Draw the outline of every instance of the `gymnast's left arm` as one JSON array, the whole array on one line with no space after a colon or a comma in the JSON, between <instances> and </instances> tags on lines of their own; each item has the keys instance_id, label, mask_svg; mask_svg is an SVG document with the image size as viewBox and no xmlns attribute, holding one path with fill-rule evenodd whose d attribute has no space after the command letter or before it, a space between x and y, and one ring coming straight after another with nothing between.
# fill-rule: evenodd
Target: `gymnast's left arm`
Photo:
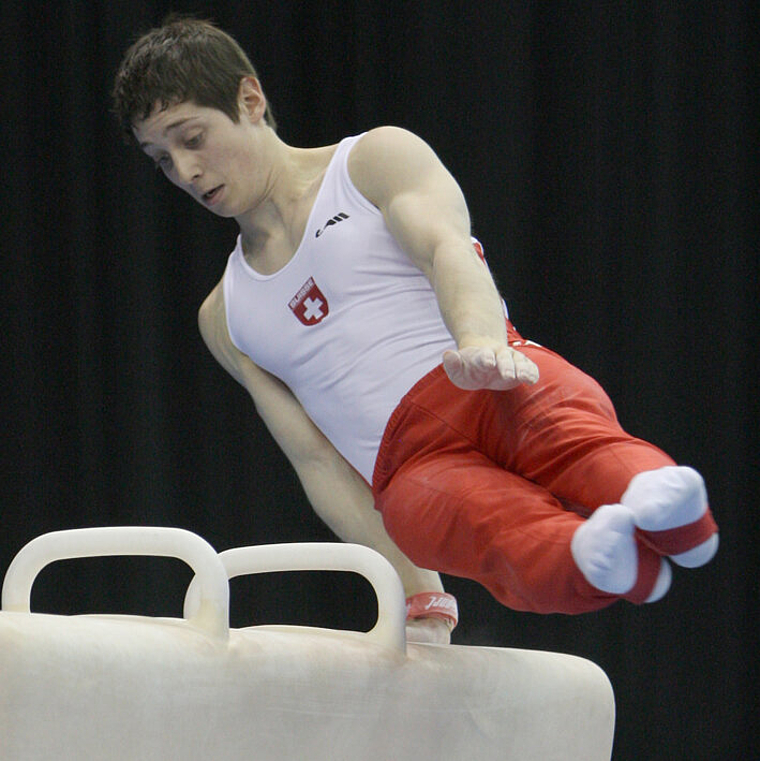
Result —
<instances>
[{"instance_id":1,"label":"gymnast's left arm","mask_svg":"<svg viewBox=\"0 0 760 761\"><path fill-rule=\"evenodd\" d=\"M260 368L232 344L226 324L222 283L219 283L202 305L198 316L201 335L214 357L250 394L259 415L295 470L313 508L322 520L343 540L369 546L385 556L399 575L407 598L413 598L407 624L407 637L410 641L448 643L452 619L447 604L456 606L451 597L444 594L440 576L435 572L417 567L406 557L387 534L380 515L375 509L373 496L366 482L337 451L311 420L289 388L281 381Z\"/></svg>"},{"instance_id":2,"label":"gymnast's left arm","mask_svg":"<svg viewBox=\"0 0 760 761\"><path fill-rule=\"evenodd\" d=\"M407 598L446 598L439 574L416 566L406 557L387 534L380 514L374 507L374 500L368 485L343 457L324 439L321 455L295 464L300 481L313 508L323 521L344 541L358 543L371 547L386 557L399 575ZM442 617L427 617L423 612L421 616L409 617L405 628L408 641L444 644L449 643L453 620ZM315 429L314 436L322 436Z\"/></svg>"},{"instance_id":3,"label":"gymnast's left arm","mask_svg":"<svg viewBox=\"0 0 760 761\"><path fill-rule=\"evenodd\" d=\"M388 228L415 265L425 274L433 287L443 320L457 343L457 351L446 352L443 357L444 368L454 384L465 389L484 388L506 390L524 383L533 384L538 380L538 370L534 363L520 352L508 346L505 321L501 299L488 269L472 245L469 213L461 189L430 147L422 140L406 130L392 127L381 127L367 133L355 145L349 157L349 173L357 189L383 213Z\"/></svg>"}]
</instances>

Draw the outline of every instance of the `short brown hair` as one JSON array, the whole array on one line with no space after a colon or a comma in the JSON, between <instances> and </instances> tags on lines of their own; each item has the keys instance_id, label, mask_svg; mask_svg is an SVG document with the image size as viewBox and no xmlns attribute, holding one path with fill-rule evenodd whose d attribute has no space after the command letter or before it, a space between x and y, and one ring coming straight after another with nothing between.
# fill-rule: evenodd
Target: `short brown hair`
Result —
<instances>
[{"instance_id":1,"label":"short brown hair","mask_svg":"<svg viewBox=\"0 0 760 761\"><path fill-rule=\"evenodd\" d=\"M187 17L169 16L161 26L145 33L127 50L115 78L113 93L113 109L125 133L131 137L133 122L148 118L158 102L162 109L184 102L192 102L200 106L215 108L223 112L234 122L239 122L238 94L241 80L247 76L257 77L256 71L245 53L234 39L211 22ZM268 104L264 119L271 128L276 129L276 124Z\"/></svg>"}]
</instances>

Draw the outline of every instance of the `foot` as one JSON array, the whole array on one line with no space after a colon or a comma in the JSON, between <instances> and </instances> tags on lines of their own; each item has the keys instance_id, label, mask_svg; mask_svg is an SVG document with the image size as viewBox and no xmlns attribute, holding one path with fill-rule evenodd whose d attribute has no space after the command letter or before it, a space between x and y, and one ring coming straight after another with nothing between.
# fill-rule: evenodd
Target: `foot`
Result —
<instances>
[{"instance_id":1,"label":"foot","mask_svg":"<svg viewBox=\"0 0 760 761\"><path fill-rule=\"evenodd\" d=\"M571 552L576 564L590 584L599 590L613 594L623 594L631 590L635 584L638 572L638 553L634 536L635 527L633 512L622 504L602 505L585 521L576 530L571 541Z\"/></svg>"},{"instance_id":2,"label":"foot","mask_svg":"<svg viewBox=\"0 0 760 761\"><path fill-rule=\"evenodd\" d=\"M707 540L688 551L670 556L675 563L683 567L690 568L696 568L706 564L712 559L717 552L719 544L719 536L717 533L710 536Z\"/></svg>"},{"instance_id":3,"label":"foot","mask_svg":"<svg viewBox=\"0 0 760 761\"><path fill-rule=\"evenodd\" d=\"M672 579L672 570L668 561L662 558L659 572L652 591L644 602L649 603L657 602L666 594L670 587Z\"/></svg>"},{"instance_id":4,"label":"foot","mask_svg":"<svg viewBox=\"0 0 760 761\"><path fill-rule=\"evenodd\" d=\"M621 504L625 505L633 511L636 527L646 531L664 531L693 523L700 519L707 509L707 495L703 479L697 471L689 467L675 466L667 466L657 470L642 472L633 477L621 499Z\"/></svg>"},{"instance_id":5,"label":"foot","mask_svg":"<svg viewBox=\"0 0 760 761\"><path fill-rule=\"evenodd\" d=\"M689 467L679 466L667 466L656 470L643 472L634 476L621 499L621 503L632 510L636 527L644 531L654 532L671 531L693 524L703 518L708 509L707 495L703 479L697 471ZM680 565L691 568L703 565L713 558L718 548L718 534L713 534L707 540L683 552L671 554L672 560Z\"/></svg>"}]
</instances>

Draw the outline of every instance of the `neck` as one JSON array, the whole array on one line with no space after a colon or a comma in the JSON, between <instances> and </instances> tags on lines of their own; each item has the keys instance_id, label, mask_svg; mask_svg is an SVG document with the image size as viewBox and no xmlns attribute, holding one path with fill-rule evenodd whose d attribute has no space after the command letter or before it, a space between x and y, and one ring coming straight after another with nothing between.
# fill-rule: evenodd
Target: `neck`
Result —
<instances>
[{"instance_id":1,"label":"neck","mask_svg":"<svg viewBox=\"0 0 760 761\"><path fill-rule=\"evenodd\" d=\"M314 200L335 146L310 149L295 148L284 143L272 132L267 152L270 157L269 165L262 179L263 193L257 205L236 219L240 227L243 249L248 259L256 260L272 248L290 249L294 252L300 242Z\"/></svg>"}]
</instances>

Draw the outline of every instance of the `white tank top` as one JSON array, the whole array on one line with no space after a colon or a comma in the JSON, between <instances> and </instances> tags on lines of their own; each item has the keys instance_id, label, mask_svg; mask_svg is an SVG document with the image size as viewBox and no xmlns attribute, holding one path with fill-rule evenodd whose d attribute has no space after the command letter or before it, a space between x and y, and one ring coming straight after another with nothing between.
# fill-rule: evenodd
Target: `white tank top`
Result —
<instances>
[{"instance_id":1,"label":"white tank top","mask_svg":"<svg viewBox=\"0 0 760 761\"><path fill-rule=\"evenodd\" d=\"M386 423L405 393L421 378L441 362L442 352L456 344L444 325L431 284L399 246L387 228L382 215L352 184L347 169L348 154L361 135L344 139L336 149L319 190L301 242L292 259L274 275L263 275L252 269L243 256L240 238L228 261L224 277L224 294L228 327L232 343L258 365L282 380L292 391L309 416L344 457L371 483L373 468Z\"/></svg>"}]
</instances>

